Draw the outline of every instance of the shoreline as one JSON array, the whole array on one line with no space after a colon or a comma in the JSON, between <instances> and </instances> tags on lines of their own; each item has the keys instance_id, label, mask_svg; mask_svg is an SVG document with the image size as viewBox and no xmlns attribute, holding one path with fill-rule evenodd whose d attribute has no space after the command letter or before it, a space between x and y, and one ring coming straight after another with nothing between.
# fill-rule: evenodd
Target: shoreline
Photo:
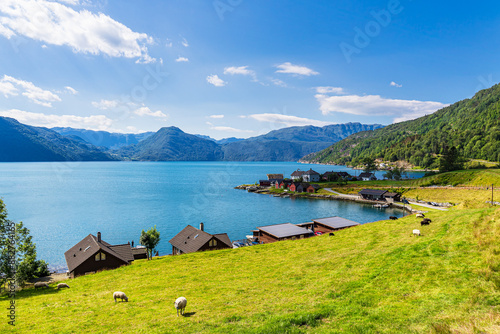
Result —
<instances>
[{"instance_id":1,"label":"shoreline","mask_svg":"<svg viewBox=\"0 0 500 334\"><path fill-rule=\"evenodd\" d=\"M381 201L375 201L362 199L358 197L354 198L352 196L332 195L315 194L303 193L296 193L290 192L278 194L274 194L269 191L271 188L267 187L265 188L261 188L251 192L251 193L271 195L280 195L278 197L286 197L316 199L334 200L347 201L370 205L381 204ZM391 203L390 206L392 208L396 208L409 213L411 214L422 213L428 212L414 209L409 205L404 204L400 203ZM234 187L234 189L247 190L248 185L239 185L241 186Z\"/></svg>"}]
</instances>

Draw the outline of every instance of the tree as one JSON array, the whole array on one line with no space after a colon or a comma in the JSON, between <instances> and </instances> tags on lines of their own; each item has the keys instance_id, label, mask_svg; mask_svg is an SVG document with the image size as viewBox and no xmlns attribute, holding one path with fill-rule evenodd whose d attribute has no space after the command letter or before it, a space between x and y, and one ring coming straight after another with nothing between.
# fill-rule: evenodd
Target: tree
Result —
<instances>
[{"instance_id":1,"label":"tree","mask_svg":"<svg viewBox=\"0 0 500 334\"><path fill-rule=\"evenodd\" d=\"M439 161L439 172L445 172L463 169L464 162L458 151L454 145L449 149L445 146L443 149L443 154Z\"/></svg>"},{"instance_id":2,"label":"tree","mask_svg":"<svg viewBox=\"0 0 500 334\"><path fill-rule=\"evenodd\" d=\"M363 171L368 173L372 171L378 169L376 168L375 159L370 157L367 157L362 160L363 167L364 165Z\"/></svg>"},{"instance_id":3,"label":"tree","mask_svg":"<svg viewBox=\"0 0 500 334\"><path fill-rule=\"evenodd\" d=\"M42 260L37 260L36 246L33 242L28 228L24 227L23 222L15 223L7 218L7 211L4 202L0 199L0 282L3 287L7 281L15 280L16 285L21 286L27 281L32 279L50 275L48 268L48 264Z\"/></svg>"},{"instance_id":4,"label":"tree","mask_svg":"<svg viewBox=\"0 0 500 334\"><path fill-rule=\"evenodd\" d=\"M157 230L155 224L155 226L151 228L146 232L142 230L140 238L140 244L146 247L148 260L152 258L153 254L153 252L160 241L160 234Z\"/></svg>"}]
</instances>

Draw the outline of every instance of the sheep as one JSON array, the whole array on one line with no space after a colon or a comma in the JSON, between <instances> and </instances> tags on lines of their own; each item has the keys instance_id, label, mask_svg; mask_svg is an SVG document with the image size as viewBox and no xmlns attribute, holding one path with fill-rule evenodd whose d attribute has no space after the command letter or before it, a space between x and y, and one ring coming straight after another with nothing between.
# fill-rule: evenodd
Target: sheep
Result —
<instances>
[{"instance_id":1,"label":"sheep","mask_svg":"<svg viewBox=\"0 0 500 334\"><path fill-rule=\"evenodd\" d=\"M413 230L413 235L415 235L420 236L421 234L420 235L420 230L416 229Z\"/></svg>"},{"instance_id":2,"label":"sheep","mask_svg":"<svg viewBox=\"0 0 500 334\"><path fill-rule=\"evenodd\" d=\"M329 235L330 236L334 236L334 233L330 232Z\"/></svg>"},{"instance_id":3,"label":"sheep","mask_svg":"<svg viewBox=\"0 0 500 334\"><path fill-rule=\"evenodd\" d=\"M182 316L183 315L184 315L186 304L187 306L187 299L184 297L180 297L175 300L174 305L177 311L177 316L179 316L179 309Z\"/></svg>"},{"instance_id":4,"label":"sheep","mask_svg":"<svg viewBox=\"0 0 500 334\"><path fill-rule=\"evenodd\" d=\"M118 291L113 293L113 297L115 301L115 303L117 299L121 299L123 301L124 299L127 303L128 302L128 298L125 294L124 292Z\"/></svg>"},{"instance_id":5,"label":"sheep","mask_svg":"<svg viewBox=\"0 0 500 334\"><path fill-rule=\"evenodd\" d=\"M424 218L423 221L426 222L431 223L432 222L431 219L427 218Z\"/></svg>"},{"instance_id":6,"label":"sheep","mask_svg":"<svg viewBox=\"0 0 500 334\"><path fill-rule=\"evenodd\" d=\"M34 285L35 290L39 288L49 288L48 284L45 282L36 282Z\"/></svg>"},{"instance_id":7,"label":"sheep","mask_svg":"<svg viewBox=\"0 0 500 334\"><path fill-rule=\"evenodd\" d=\"M57 289L68 288L70 288L68 284L64 283L60 283L57 285Z\"/></svg>"},{"instance_id":8,"label":"sheep","mask_svg":"<svg viewBox=\"0 0 500 334\"><path fill-rule=\"evenodd\" d=\"M426 216L422 213L418 213L417 215L416 213L416 218L423 218Z\"/></svg>"},{"instance_id":9,"label":"sheep","mask_svg":"<svg viewBox=\"0 0 500 334\"><path fill-rule=\"evenodd\" d=\"M389 219L393 220L397 220L399 218L395 216L390 216Z\"/></svg>"},{"instance_id":10,"label":"sheep","mask_svg":"<svg viewBox=\"0 0 500 334\"><path fill-rule=\"evenodd\" d=\"M428 225L430 224L428 221L424 220L421 221L421 226Z\"/></svg>"}]
</instances>

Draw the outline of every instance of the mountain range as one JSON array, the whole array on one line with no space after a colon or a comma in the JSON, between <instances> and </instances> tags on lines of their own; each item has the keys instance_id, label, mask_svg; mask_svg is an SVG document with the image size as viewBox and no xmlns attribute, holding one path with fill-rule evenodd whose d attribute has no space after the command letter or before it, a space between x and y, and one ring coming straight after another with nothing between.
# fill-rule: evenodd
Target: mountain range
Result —
<instances>
[{"instance_id":1,"label":"mountain range","mask_svg":"<svg viewBox=\"0 0 500 334\"><path fill-rule=\"evenodd\" d=\"M263 135L245 139L231 137L220 140L216 140L204 135L194 135L186 133L175 127L163 127L157 133L150 132L138 134L124 134L69 128L58 128L48 129L24 125L12 119L1 117L0 140L2 147L0 161L27 161L124 160L157 161L296 161L305 155L322 149L356 132L376 129L384 126L378 124L368 125L353 123L330 125L324 127L306 126L291 127L272 131Z\"/></svg>"},{"instance_id":2,"label":"mountain range","mask_svg":"<svg viewBox=\"0 0 500 334\"><path fill-rule=\"evenodd\" d=\"M479 159L500 162L500 83L490 88L477 92L472 98L463 100L439 110L434 113L414 120L393 124L375 131L359 132L319 152L303 157L300 161L309 162L357 165L366 157L381 159L385 161L406 161L414 165L426 168L431 167L436 167L438 156L446 152L448 148L455 147L464 159Z\"/></svg>"},{"instance_id":3,"label":"mountain range","mask_svg":"<svg viewBox=\"0 0 500 334\"><path fill-rule=\"evenodd\" d=\"M50 129L25 125L12 118L0 117L0 162L23 162L46 161L106 161L117 160L107 153L103 152L98 148L93 145L80 140L64 136Z\"/></svg>"}]
</instances>

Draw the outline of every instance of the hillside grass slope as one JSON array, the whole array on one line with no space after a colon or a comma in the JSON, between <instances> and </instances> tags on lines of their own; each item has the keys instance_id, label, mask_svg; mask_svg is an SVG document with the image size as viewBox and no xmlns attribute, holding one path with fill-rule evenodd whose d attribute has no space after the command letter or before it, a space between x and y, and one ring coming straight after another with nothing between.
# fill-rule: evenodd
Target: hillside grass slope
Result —
<instances>
[{"instance_id":1,"label":"hillside grass slope","mask_svg":"<svg viewBox=\"0 0 500 334\"><path fill-rule=\"evenodd\" d=\"M17 294L17 331L27 333L77 333L84 332L109 333L338 333L500 333L500 208L481 207L429 213L432 223L422 228L414 216L371 223L336 232L334 236L325 235L303 240L287 241L238 249L207 252L137 261L132 265L66 281L72 288L58 291L53 288L35 291L31 287ZM185 296L188 301L185 317L177 317L172 303L178 296ZM120 289L129 296L129 303L114 302L111 295ZM7 312L8 299L4 295L0 300L0 308ZM414 228L421 229L423 237L410 236ZM9 330L5 317L0 324L0 331Z\"/></svg>"}]
</instances>

